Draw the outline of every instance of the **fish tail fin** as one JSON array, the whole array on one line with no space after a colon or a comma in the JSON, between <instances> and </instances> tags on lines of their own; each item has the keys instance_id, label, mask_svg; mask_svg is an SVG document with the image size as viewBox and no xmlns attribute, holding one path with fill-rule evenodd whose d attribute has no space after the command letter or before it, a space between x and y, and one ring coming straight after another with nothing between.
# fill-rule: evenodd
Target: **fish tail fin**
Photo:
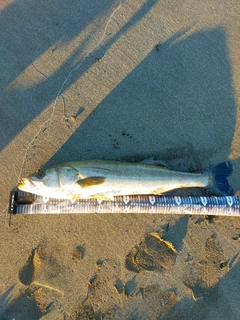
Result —
<instances>
[{"instance_id":1,"label":"fish tail fin","mask_svg":"<svg viewBox=\"0 0 240 320\"><path fill-rule=\"evenodd\" d=\"M227 161L219 164L211 169L209 173L210 173L210 177L209 186L211 191L215 194L221 196L228 196L233 195L233 191L229 184L227 177L232 174L232 166L231 162Z\"/></svg>"}]
</instances>

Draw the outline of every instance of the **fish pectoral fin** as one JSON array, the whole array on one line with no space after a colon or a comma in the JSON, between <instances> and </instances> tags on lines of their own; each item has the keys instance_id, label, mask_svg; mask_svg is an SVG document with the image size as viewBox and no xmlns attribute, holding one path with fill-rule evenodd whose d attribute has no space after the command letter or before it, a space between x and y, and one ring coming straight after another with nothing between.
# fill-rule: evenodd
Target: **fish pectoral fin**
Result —
<instances>
[{"instance_id":1,"label":"fish pectoral fin","mask_svg":"<svg viewBox=\"0 0 240 320\"><path fill-rule=\"evenodd\" d=\"M140 162L142 164L152 165L164 167L169 169L169 167L166 162L160 159L155 156L150 157L152 158L146 159Z\"/></svg>"},{"instance_id":2,"label":"fish pectoral fin","mask_svg":"<svg viewBox=\"0 0 240 320\"><path fill-rule=\"evenodd\" d=\"M92 176L94 177L90 177L78 180L77 183L77 184L83 188L86 188L92 186L96 186L101 184L105 182L106 178L105 177L97 176Z\"/></svg>"}]
</instances>

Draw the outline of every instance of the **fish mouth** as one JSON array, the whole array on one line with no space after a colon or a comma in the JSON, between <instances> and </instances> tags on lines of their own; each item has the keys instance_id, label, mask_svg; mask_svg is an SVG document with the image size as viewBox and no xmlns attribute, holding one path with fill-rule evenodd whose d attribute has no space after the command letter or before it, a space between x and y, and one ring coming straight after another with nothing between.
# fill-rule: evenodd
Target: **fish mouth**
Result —
<instances>
[{"instance_id":1,"label":"fish mouth","mask_svg":"<svg viewBox=\"0 0 240 320\"><path fill-rule=\"evenodd\" d=\"M32 179L28 178L22 178L21 182L19 183L18 184L18 188L20 189L25 186L26 186L28 181L34 186L36 187L36 185L33 181Z\"/></svg>"}]
</instances>

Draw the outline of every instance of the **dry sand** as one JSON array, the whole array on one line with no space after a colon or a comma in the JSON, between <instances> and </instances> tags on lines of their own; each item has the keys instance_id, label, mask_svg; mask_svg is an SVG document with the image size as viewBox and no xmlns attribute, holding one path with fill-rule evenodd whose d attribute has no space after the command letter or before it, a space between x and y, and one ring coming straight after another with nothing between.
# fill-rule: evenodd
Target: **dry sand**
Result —
<instances>
[{"instance_id":1,"label":"dry sand","mask_svg":"<svg viewBox=\"0 0 240 320\"><path fill-rule=\"evenodd\" d=\"M239 258L240 240L240 218L221 217L213 219L205 217L124 214L88 215L46 215L12 216L10 223L7 211L10 190L16 185L20 177L25 176L41 166L59 163L67 160L94 159L107 159L137 161L156 154L177 170L203 170L231 158L234 169L230 182L235 191L239 190L240 122L239 110L240 104L240 5L238 0L206 1L133 0L111 1L104 0L38 1L0 1L0 84L1 144L0 163L1 183L0 202L1 206L0 241L0 319L155 319L240 320L240 263Z\"/></svg>"}]
</instances>

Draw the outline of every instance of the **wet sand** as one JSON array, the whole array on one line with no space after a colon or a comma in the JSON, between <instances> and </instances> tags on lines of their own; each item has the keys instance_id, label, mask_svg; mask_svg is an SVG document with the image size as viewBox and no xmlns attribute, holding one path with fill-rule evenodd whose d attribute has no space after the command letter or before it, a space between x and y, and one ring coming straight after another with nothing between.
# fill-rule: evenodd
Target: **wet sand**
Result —
<instances>
[{"instance_id":1,"label":"wet sand","mask_svg":"<svg viewBox=\"0 0 240 320\"><path fill-rule=\"evenodd\" d=\"M58 0L47 2L3 1L0 7L0 58L1 114L0 171L2 179L0 197L1 220L0 227L1 246L0 281L0 319L177 319L181 320L190 319L239 319L240 271L239 251L240 247L240 218L222 217L135 214L13 215L10 220L7 211L10 192L21 178L41 167L68 161L87 159L102 159L140 161L156 154L175 170L192 171L205 170L218 163L230 159L233 165L233 173L229 180L235 192L239 191L240 149L239 109L240 97L240 61L239 19L240 9L238 1L159 1L155 0L135 1L71 1L65 4Z\"/></svg>"}]
</instances>

